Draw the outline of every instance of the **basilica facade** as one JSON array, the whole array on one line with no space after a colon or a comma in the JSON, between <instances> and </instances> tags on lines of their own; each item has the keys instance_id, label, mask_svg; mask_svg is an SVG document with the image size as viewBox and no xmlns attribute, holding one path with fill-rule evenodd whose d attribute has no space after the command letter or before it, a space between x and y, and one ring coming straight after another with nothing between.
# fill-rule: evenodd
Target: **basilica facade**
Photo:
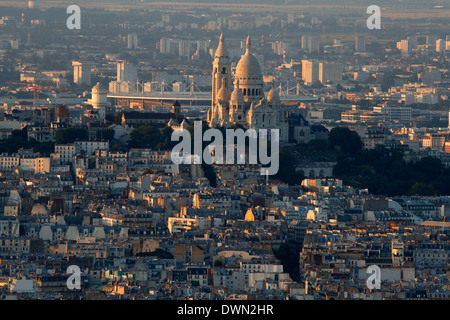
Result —
<instances>
[{"instance_id":1,"label":"basilica facade","mask_svg":"<svg viewBox=\"0 0 450 320\"><path fill-rule=\"evenodd\" d=\"M251 40L247 37L246 51L237 64L234 76L231 71L231 63L222 33L213 63L212 82L212 104L207 116L208 123L211 127L222 126L227 127L237 123L245 128L260 129L279 129L280 141L285 142L294 140L298 142L309 142L310 129L306 121L297 117L291 118L284 111L278 94L273 84L271 89L266 95L264 91L264 83L260 65L256 58L252 53Z\"/></svg>"}]
</instances>

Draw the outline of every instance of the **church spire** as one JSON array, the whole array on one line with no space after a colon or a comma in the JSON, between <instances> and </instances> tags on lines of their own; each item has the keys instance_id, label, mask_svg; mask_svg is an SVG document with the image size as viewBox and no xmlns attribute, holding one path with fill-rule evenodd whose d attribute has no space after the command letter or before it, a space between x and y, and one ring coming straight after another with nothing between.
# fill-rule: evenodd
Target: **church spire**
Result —
<instances>
[{"instance_id":1,"label":"church spire","mask_svg":"<svg viewBox=\"0 0 450 320\"><path fill-rule=\"evenodd\" d=\"M228 52L225 45L224 40L223 31L220 36L219 43L219 44L216 51L215 56L216 57L228 57Z\"/></svg>"},{"instance_id":2,"label":"church spire","mask_svg":"<svg viewBox=\"0 0 450 320\"><path fill-rule=\"evenodd\" d=\"M248 36L246 42L246 53L249 53L250 55L251 51L251 43L250 36Z\"/></svg>"}]
</instances>

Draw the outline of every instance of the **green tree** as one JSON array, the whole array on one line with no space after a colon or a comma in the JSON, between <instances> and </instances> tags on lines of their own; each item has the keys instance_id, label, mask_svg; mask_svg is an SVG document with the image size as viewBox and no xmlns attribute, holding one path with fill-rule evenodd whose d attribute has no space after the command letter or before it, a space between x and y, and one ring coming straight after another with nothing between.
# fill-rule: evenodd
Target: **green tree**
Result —
<instances>
[{"instance_id":1,"label":"green tree","mask_svg":"<svg viewBox=\"0 0 450 320\"><path fill-rule=\"evenodd\" d=\"M172 142L171 139L173 131L173 130L171 127L167 126L161 131L162 137L162 141L155 147L159 150L171 150L175 146L177 142Z\"/></svg>"},{"instance_id":2,"label":"green tree","mask_svg":"<svg viewBox=\"0 0 450 320\"><path fill-rule=\"evenodd\" d=\"M416 182L411 188L408 193L408 195L413 195L428 196L432 196L437 194L437 190L435 189L433 185L429 184L422 183Z\"/></svg>"},{"instance_id":3,"label":"green tree","mask_svg":"<svg viewBox=\"0 0 450 320\"><path fill-rule=\"evenodd\" d=\"M357 132L351 130L345 127L334 127L330 132L328 137L330 148L334 150L338 150L346 154L350 155L354 155L362 149L363 145L361 140Z\"/></svg>"},{"instance_id":4,"label":"green tree","mask_svg":"<svg viewBox=\"0 0 450 320\"><path fill-rule=\"evenodd\" d=\"M87 129L83 128L60 128L56 130L55 137L56 143L61 144L73 143L74 142L78 140L87 140L89 136Z\"/></svg>"},{"instance_id":5,"label":"green tree","mask_svg":"<svg viewBox=\"0 0 450 320\"><path fill-rule=\"evenodd\" d=\"M112 141L114 138L114 130L112 129L101 129L97 131L96 136L98 140L105 140Z\"/></svg>"},{"instance_id":6,"label":"green tree","mask_svg":"<svg viewBox=\"0 0 450 320\"><path fill-rule=\"evenodd\" d=\"M32 148L34 152L37 152L41 154L46 156L50 156L50 154L54 152L54 143L52 142L40 142L34 139L29 139L28 143L31 148Z\"/></svg>"},{"instance_id":7,"label":"green tree","mask_svg":"<svg viewBox=\"0 0 450 320\"><path fill-rule=\"evenodd\" d=\"M159 248L154 251L150 252L142 252L137 254L137 256L155 256L161 259L173 259L174 257L171 253L165 250Z\"/></svg>"},{"instance_id":8,"label":"green tree","mask_svg":"<svg viewBox=\"0 0 450 320\"><path fill-rule=\"evenodd\" d=\"M395 82L394 79L395 77L393 73L391 72L386 72L383 76L381 80L381 88L383 92L388 92L389 89L394 86Z\"/></svg>"},{"instance_id":9,"label":"green tree","mask_svg":"<svg viewBox=\"0 0 450 320\"><path fill-rule=\"evenodd\" d=\"M146 125L142 125L133 129L130 136L130 140L128 144L130 148L148 148L155 149L159 143L164 142L162 132L157 128L152 126Z\"/></svg>"},{"instance_id":10,"label":"green tree","mask_svg":"<svg viewBox=\"0 0 450 320\"><path fill-rule=\"evenodd\" d=\"M109 113L105 115L105 119L108 123L109 125L115 123L115 118L117 117L113 114L115 113Z\"/></svg>"},{"instance_id":11,"label":"green tree","mask_svg":"<svg viewBox=\"0 0 450 320\"><path fill-rule=\"evenodd\" d=\"M12 153L16 153L20 148L29 148L29 145L27 139L21 136L13 135L9 137L6 140L1 143L1 148L2 152Z\"/></svg>"},{"instance_id":12,"label":"green tree","mask_svg":"<svg viewBox=\"0 0 450 320\"><path fill-rule=\"evenodd\" d=\"M299 278L299 263L298 259L291 251L288 244L283 242L277 250L273 249L273 252L275 256L281 263L285 272L289 273L292 279L295 280Z\"/></svg>"},{"instance_id":13,"label":"green tree","mask_svg":"<svg viewBox=\"0 0 450 320\"><path fill-rule=\"evenodd\" d=\"M121 125L122 123L122 117L124 112L122 111L118 113L117 113L115 117L114 123L118 125Z\"/></svg>"},{"instance_id":14,"label":"green tree","mask_svg":"<svg viewBox=\"0 0 450 320\"><path fill-rule=\"evenodd\" d=\"M324 87L324 86L320 80L318 80L312 84L311 87L311 88L315 88L319 89L323 87Z\"/></svg>"},{"instance_id":15,"label":"green tree","mask_svg":"<svg viewBox=\"0 0 450 320\"><path fill-rule=\"evenodd\" d=\"M289 151L285 150L280 150L279 155L279 169L277 173L274 177L290 185L299 185L304 177L301 173L296 171L296 161Z\"/></svg>"},{"instance_id":16,"label":"green tree","mask_svg":"<svg viewBox=\"0 0 450 320\"><path fill-rule=\"evenodd\" d=\"M203 161L201 165L204 172L206 178L208 179L211 186L211 187L216 188L217 186L217 175L215 171L213 166L205 163Z\"/></svg>"},{"instance_id":17,"label":"green tree","mask_svg":"<svg viewBox=\"0 0 450 320\"><path fill-rule=\"evenodd\" d=\"M221 260L217 260L214 262L214 266L217 267L222 267L224 266L224 262Z\"/></svg>"},{"instance_id":18,"label":"green tree","mask_svg":"<svg viewBox=\"0 0 450 320\"><path fill-rule=\"evenodd\" d=\"M414 172L419 181L424 181L428 182L433 179L437 178L444 173L444 166L440 159L432 157L425 157L413 164Z\"/></svg>"}]
</instances>

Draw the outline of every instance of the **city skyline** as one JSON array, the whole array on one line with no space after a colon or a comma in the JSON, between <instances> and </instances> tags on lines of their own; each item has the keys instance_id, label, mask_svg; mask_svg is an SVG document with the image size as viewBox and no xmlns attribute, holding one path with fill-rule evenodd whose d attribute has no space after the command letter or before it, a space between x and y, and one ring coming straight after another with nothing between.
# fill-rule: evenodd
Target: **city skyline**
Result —
<instances>
[{"instance_id":1,"label":"city skyline","mask_svg":"<svg viewBox=\"0 0 450 320\"><path fill-rule=\"evenodd\" d=\"M232 1L72 1L54 1L0 1L0 292L0 300L153 300L170 300L182 303L168 309L173 315L281 315L280 307L273 301L378 300L449 300L450 160L450 9L446 1L380 1L370 6L362 1ZM197 309L185 300L198 300ZM210 301L220 302L220 308L205 303ZM239 307L234 302L250 302Z\"/></svg>"}]
</instances>

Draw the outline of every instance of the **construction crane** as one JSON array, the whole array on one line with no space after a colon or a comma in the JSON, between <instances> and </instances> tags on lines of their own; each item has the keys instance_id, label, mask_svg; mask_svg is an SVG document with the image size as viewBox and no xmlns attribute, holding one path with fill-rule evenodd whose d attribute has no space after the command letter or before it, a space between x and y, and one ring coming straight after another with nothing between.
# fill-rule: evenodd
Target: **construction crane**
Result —
<instances>
[{"instance_id":1,"label":"construction crane","mask_svg":"<svg viewBox=\"0 0 450 320\"><path fill-rule=\"evenodd\" d=\"M29 91L33 91L33 106L36 106L36 103L39 98L39 86L35 84L33 86L29 87L25 87L23 88Z\"/></svg>"},{"instance_id":2,"label":"construction crane","mask_svg":"<svg viewBox=\"0 0 450 320\"><path fill-rule=\"evenodd\" d=\"M33 106L36 106L37 101L39 98L39 92L44 91L49 91L54 90L58 91L65 90L67 89L62 87L42 86L38 86L37 84L33 84L32 86L25 87L23 88L29 91L33 91Z\"/></svg>"}]
</instances>

